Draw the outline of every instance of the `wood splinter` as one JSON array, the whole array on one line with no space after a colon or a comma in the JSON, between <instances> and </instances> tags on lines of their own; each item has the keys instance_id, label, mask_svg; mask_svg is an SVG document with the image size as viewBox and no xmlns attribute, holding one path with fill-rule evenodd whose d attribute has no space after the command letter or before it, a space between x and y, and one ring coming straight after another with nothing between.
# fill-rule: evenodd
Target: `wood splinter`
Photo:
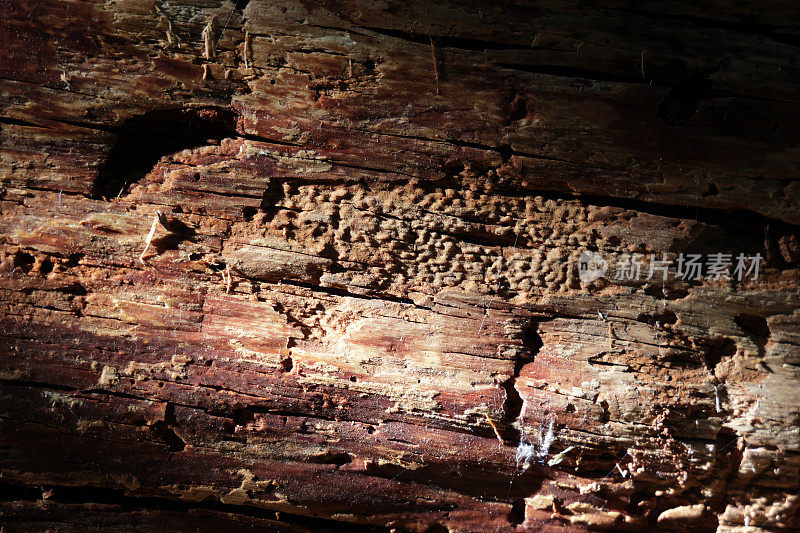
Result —
<instances>
[{"instance_id":1,"label":"wood splinter","mask_svg":"<svg viewBox=\"0 0 800 533\"><path fill-rule=\"evenodd\" d=\"M162 211L157 211L152 224L149 232L145 240L145 247L139 256L139 260L142 264L146 264L144 259L145 255L149 248L154 235L158 225L161 224L165 229L169 230L166 223L166 217L160 212Z\"/></svg>"},{"instance_id":2,"label":"wood splinter","mask_svg":"<svg viewBox=\"0 0 800 533\"><path fill-rule=\"evenodd\" d=\"M245 32L242 54L244 63L244 67L249 70L250 66L250 62L252 59L252 38L249 32Z\"/></svg>"},{"instance_id":3,"label":"wood splinter","mask_svg":"<svg viewBox=\"0 0 800 533\"><path fill-rule=\"evenodd\" d=\"M173 24L169 17L167 15L165 11L156 4L155 7L156 11L161 15L161 19L165 22L166 28L166 34L167 46L170 47L175 46L179 47L180 41L174 31Z\"/></svg>"},{"instance_id":4,"label":"wood splinter","mask_svg":"<svg viewBox=\"0 0 800 533\"><path fill-rule=\"evenodd\" d=\"M645 63L644 58L646 51L642 49L641 56L641 63L640 65L642 78L646 80L645 69Z\"/></svg>"},{"instance_id":5,"label":"wood splinter","mask_svg":"<svg viewBox=\"0 0 800 533\"><path fill-rule=\"evenodd\" d=\"M208 21L201 34L204 41L204 58L211 61L215 56L214 29L214 19L212 16Z\"/></svg>"},{"instance_id":6,"label":"wood splinter","mask_svg":"<svg viewBox=\"0 0 800 533\"><path fill-rule=\"evenodd\" d=\"M504 444L503 438L500 434L498 429L494 422L491 419L488 414L489 413L484 413L486 419L489 424L493 430L497 438L501 445Z\"/></svg>"},{"instance_id":7,"label":"wood splinter","mask_svg":"<svg viewBox=\"0 0 800 533\"><path fill-rule=\"evenodd\" d=\"M434 74L436 85L436 94L438 95L440 94L439 85L439 79L440 79L438 66L438 62L436 50L435 45L433 39L429 36L433 65Z\"/></svg>"},{"instance_id":8,"label":"wood splinter","mask_svg":"<svg viewBox=\"0 0 800 533\"><path fill-rule=\"evenodd\" d=\"M229 294L231 289L232 281L231 267L229 264L222 273L223 282L225 282L226 286L226 294Z\"/></svg>"}]
</instances>

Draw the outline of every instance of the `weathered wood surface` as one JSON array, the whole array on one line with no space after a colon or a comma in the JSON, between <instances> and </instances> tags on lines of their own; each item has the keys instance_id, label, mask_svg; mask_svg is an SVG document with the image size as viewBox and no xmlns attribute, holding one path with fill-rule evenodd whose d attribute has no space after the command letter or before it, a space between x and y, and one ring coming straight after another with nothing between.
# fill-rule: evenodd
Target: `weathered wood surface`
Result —
<instances>
[{"instance_id":1,"label":"weathered wood surface","mask_svg":"<svg viewBox=\"0 0 800 533\"><path fill-rule=\"evenodd\" d=\"M676 528L776 530L796 528L800 477L800 248L799 7L790 1L772 7L674 2L653 8L629 2L432 5L428 2L285 2L25 0L0 4L4 50L0 54L0 425L0 524L10 530L110 528L128 530L252 528L294 531L357 528L472 531ZM757 280L650 281L578 280L576 258L586 248L598 249L614 266L624 254L760 253L767 258ZM554 442L528 469L515 456L520 442L536 443L552 423ZM163 214L144 257L139 260L158 211Z\"/></svg>"}]
</instances>

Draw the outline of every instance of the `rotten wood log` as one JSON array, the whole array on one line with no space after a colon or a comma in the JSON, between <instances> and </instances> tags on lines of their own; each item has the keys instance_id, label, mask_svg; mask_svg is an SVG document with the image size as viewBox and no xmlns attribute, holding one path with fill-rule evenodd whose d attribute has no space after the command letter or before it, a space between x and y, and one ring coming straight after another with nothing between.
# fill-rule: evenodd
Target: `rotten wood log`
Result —
<instances>
[{"instance_id":1,"label":"rotten wood log","mask_svg":"<svg viewBox=\"0 0 800 533\"><path fill-rule=\"evenodd\" d=\"M248 527L273 531L372 530L451 531L702 529L790 530L800 526L800 291L800 118L798 5L675 2L654 7L622 1L458 4L341 2L21 0L2 4L0 80L0 524L7 530L209 530ZM675 267L692 254L707 256L731 253L730 275L688 278ZM733 272L737 255L763 258L757 277ZM607 274L582 278L582 253Z\"/></svg>"}]
</instances>

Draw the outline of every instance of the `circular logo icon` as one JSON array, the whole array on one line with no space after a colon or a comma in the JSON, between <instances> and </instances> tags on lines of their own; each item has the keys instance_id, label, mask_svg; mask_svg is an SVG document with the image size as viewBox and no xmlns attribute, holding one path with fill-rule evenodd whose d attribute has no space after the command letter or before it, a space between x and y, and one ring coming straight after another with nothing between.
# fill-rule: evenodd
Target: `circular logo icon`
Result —
<instances>
[{"instance_id":1,"label":"circular logo icon","mask_svg":"<svg viewBox=\"0 0 800 533\"><path fill-rule=\"evenodd\" d=\"M580 253L578 264L578 276L582 282L589 283L598 279L604 276L608 269L608 262L597 252L585 250Z\"/></svg>"}]
</instances>

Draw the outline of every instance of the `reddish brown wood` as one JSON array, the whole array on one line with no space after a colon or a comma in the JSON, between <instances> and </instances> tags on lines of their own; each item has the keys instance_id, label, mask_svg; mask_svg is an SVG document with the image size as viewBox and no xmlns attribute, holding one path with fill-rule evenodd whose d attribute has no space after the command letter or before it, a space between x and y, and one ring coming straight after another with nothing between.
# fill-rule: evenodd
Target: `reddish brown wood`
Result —
<instances>
[{"instance_id":1,"label":"reddish brown wood","mask_svg":"<svg viewBox=\"0 0 800 533\"><path fill-rule=\"evenodd\" d=\"M800 311L800 182L798 178L798 6L676 2L655 8L616 0L582 3L297 2L21 0L0 5L4 49L0 58L0 523L6 530L191 529L485 531L798 528ZM758 279L682 281L673 267L668 280L614 280L613 272L626 255L720 253L764 255ZM612 264L608 277L588 283L578 279L578 256L597 249Z\"/></svg>"}]
</instances>

